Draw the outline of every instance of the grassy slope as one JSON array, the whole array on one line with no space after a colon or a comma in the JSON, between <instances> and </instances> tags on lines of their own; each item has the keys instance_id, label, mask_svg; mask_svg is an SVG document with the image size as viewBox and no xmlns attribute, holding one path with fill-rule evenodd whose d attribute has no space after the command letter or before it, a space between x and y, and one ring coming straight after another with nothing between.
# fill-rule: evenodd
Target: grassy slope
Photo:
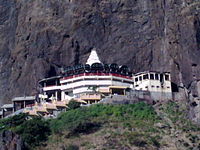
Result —
<instances>
[{"instance_id":1,"label":"grassy slope","mask_svg":"<svg viewBox=\"0 0 200 150\"><path fill-rule=\"evenodd\" d=\"M80 149L84 150L93 149L105 150L110 149L116 150L129 149L167 149L171 150L174 149L200 149L200 136L199 138L200 129L189 121L186 118L185 112L186 108L175 103L171 102L156 107L155 109L143 103L140 103L132 105L114 105L116 106L108 105L95 105L91 107L72 110L63 114L57 119L51 121L51 128L53 132L45 146L38 148L39 149L67 149L74 149L72 150Z\"/></svg>"},{"instance_id":2,"label":"grassy slope","mask_svg":"<svg viewBox=\"0 0 200 150\"><path fill-rule=\"evenodd\" d=\"M32 149L45 150L86 150L90 149L103 150L114 149L112 150L148 149L152 150L159 149L172 150L181 149L185 150L200 149L200 128L192 124L187 118L187 114L185 105L172 102L158 105L153 107L144 103L140 103L129 105L93 105L89 107L84 107L70 110L62 114L56 119L48 120L44 120L40 118L27 119L27 115L21 115L0 121L0 131L7 130L11 130L21 135L28 147Z\"/></svg>"}]
</instances>

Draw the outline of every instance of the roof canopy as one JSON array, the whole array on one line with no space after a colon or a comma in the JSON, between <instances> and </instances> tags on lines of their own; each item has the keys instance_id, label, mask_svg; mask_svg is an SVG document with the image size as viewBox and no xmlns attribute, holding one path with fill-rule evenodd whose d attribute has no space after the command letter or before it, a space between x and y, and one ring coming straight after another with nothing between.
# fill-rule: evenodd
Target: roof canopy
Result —
<instances>
[{"instance_id":1,"label":"roof canopy","mask_svg":"<svg viewBox=\"0 0 200 150\"><path fill-rule=\"evenodd\" d=\"M109 89L127 89L129 87L123 86L109 86Z\"/></svg>"},{"instance_id":2,"label":"roof canopy","mask_svg":"<svg viewBox=\"0 0 200 150\"><path fill-rule=\"evenodd\" d=\"M36 96L25 96L23 97L16 97L11 100L13 101L31 101L36 99Z\"/></svg>"},{"instance_id":3,"label":"roof canopy","mask_svg":"<svg viewBox=\"0 0 200 150\"><path fill-rule=\"evenodd\" d=\"M94 47L91 51L90 55L86 63L87 64L92 65L94 63L101 63L101 62L98 56L95 48Z\"/></svg>"},{"instance_id":4,"label":"roof canopy","mask_svg":"<svg viewBox=\"0 0 200 150\"><path fill-rule=\"evenodd\" d=\"M1 109L12 108L15 106L12 104L4 104L1 108Z\"/></svg>"}]
</instances>

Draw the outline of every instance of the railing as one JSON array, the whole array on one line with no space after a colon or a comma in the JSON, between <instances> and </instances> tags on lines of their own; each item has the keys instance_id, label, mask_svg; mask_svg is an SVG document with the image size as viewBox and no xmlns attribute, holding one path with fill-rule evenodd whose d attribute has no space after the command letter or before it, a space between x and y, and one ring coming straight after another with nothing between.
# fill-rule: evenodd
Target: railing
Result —
<instances>
[{"instance_id":1,"label":"railing","mask_svg":"<svg viewBox=\"0 0 200 150\"><path fill-rule=\"evenodd\" d=\"M61 85L52 85L50 86L46 86L43 88L48 89L52 89L57 90L61 88L59 86Z\"/></svg>"},{"instance_id":2,"label":"railing","mask_svg":"<svg viewBox=\"0 0 200 150\"><path fill-rule=\"evenodd\" d=\"M45 104L44 103L44 107L46 107L48 109L57 109L55 104L49 103Z\"/></svg>"},{"instance_id":3,"label":"railing","mask_svg":"<svg viewBox=\"0 0 200 150\"><path fill-rule=\"evenodd\" d=\"M84 74L75 75L67 77L62 77L64 78L60 79L61 81L64 80L70 79L78 77L87 76L113 76L129 79L133 79L131 77L122 75L121 74L111 73L82 73Z\"/></svg>"},{"instance_id":4,"label":"railing","mask_svg":"<svg viewBox=\"0 0 200 150\"><path fill-rule=\"evenodd\" d=\"M36 109L36 111L43 112L47 112L46 108L42 106L37 106Z\"/></svg>"},{"instance_id":5,"label":"railing","mask_svg":"<svg viewBox=\"0 0 200 150\"><path fill-rule=\"evenodd\" d=\"M110 90L108 89L99 89L98 91L102 93L110 93Z\"/></svg>"},{"instance_id":6,"label":"railing","mask_svg":"<svg viewBox=\"0 0 200 150\"><path fill-rule=\"evenodd\" d=\"M101 95L83 95L82 94L81 99L85 100L89 99L100 100L101 99Z\"/></svg>"},{"instance_id":7,"label":"railing","mask_svg":"<svg viewBox=\"0 0 200 150\"><path fill-rule=\"evenodd\" d=\"M66 102L60 101L56 101L52 103L54 104L59 107L59 106L62 107L66 107Z\"/></svg>"}]
</instances>

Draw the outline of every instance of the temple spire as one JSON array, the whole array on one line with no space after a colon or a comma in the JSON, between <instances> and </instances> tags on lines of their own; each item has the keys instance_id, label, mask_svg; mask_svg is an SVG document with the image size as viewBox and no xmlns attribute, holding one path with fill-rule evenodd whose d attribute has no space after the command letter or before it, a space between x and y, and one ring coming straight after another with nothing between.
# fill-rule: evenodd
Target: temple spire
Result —
<instances>
[{"instance_id":1,"label":"temple spire","mask_svg":"<svg viewBox=\"0 0 200 150\"><path fill-rule=\"evenodd\" d=\"M90 55L86 63L87 64L92 65L94 63L101 63L101 62L97 54L96 49L97 48L93 48L91 51Z\"/></svg>"}]
</instances>

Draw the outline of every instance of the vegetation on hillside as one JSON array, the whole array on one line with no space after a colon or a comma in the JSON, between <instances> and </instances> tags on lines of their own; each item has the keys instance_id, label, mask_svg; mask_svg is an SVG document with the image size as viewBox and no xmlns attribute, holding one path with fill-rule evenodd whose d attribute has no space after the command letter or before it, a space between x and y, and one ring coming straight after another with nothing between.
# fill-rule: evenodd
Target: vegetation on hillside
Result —
<instances>
[{"instance_id":1,"label":"vegetation on hillside","mask_svg":"<svg viewBox=\"0 0 200 150\"><path fill-rule=\"evenodd\" d=\"M13 116L13 117L1 120L0 121L0 132L2 132L6 130L10 130L17 134L21 135L21 137L24 142L26 149L31 149L35 147L35 146L39 146L40 144L48 139L48 135L49 136L51 131L50 130L49 122L44 120L40 117L30 117L26 114L18 114L20 115Z\"/></svg>"},{"instance_id":2,"label":"vegetation on hillside","mask_svg":"<svg viewBox=\"0 0 200 150\"><path fill-rule=\"evenodd\" d=\"M67 106L69 107L67 108L68 110L73 109L79 108L80 107L80 103L74 100L71 100Z\"/></svg>"},{"instance_id":3,"label":"vegetation on hillside","mask_svg":"<svg viewBox=\"0 0 200 150\"><path fill-rule=\"evenodd\" d=\"M50 135L51 131L50 132L49 122L42 119L43 118L37 117L35 117L31 119L16 127L14 130L17 134L21 135L22 138L25 143L26 148L30 149L36 146L38 146L43 142L47 140L49 135Z\"/></svg>"},{"instance_id":4,"label":"vegetation on hillside","mask_svg":"<svg viewBox=\"0 0 200 150\"><path fill-rule=\"evenodd\" d=\"M81 146L81 149L130 149L134 147L137 147L145 149L156 149L174 145L180 148L190 149L194 147L198 148L198 144L200 139L198 135L200 129L189 121L186 117L184 108L173 102L162 105L155 109L150 105L140 102L141 103L126 105L110 105L96 104L89 107L80 107L75 103L69 104L71 105L67 111L59 115L59 117L55 119L45 120L41 118L35 117L31 119L26 115L22 114L18 116L0 121L0 131L7 130L11 130L20 135L29 149L49 149L78 150ZM172 140L171 144L169 140Z\"/></svg>"},{"instance_id":5,"label":"vegetation on hillside","mask_svg":"<svg viewBox=\"0 0 200 150\"><path fill-rule=\"evenodd\" d=\"M9 118L1 119L0 122L0 132L4 131L5 130L11 130L16 127L22 124L27 121L28 115L26 114L19 114L21 115L17 115Z\"/></svg>"}]
</instances>

